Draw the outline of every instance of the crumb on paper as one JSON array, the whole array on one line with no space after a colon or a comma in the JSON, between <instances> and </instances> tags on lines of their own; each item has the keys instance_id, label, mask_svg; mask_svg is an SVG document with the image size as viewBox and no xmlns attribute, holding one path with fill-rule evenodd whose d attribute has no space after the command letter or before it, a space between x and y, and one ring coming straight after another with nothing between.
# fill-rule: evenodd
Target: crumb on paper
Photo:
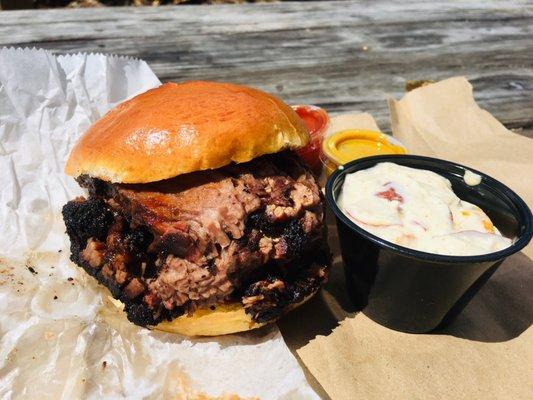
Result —
<instances>
[{"instance_id":1,"label":"crumb on paper","mask_svg":"<svg viewBox=\"0 0 533 400\"><path fill-rule=\"evenodd\" d=\"M169 377L165 385L164 394L165 394L164 398L174 399L201 400L259 400L259 397L242 397L236 394L223 394L219 396L211 396L192 388L191 385L190 379L187 374L178 370L169 372Z\"/></svg>"},{"instance_id":2,"label":"crumb on paper","mask_svg":"<svg viewBox=\"0 0 533 400\"><path fill-rule=\"evenodd\" d=\"M429 85L434 83L437 81L431 80L407 80L405 84L405 90L408 92L418 88L421 87Z\"/></svg>"},{"instance_id":3,"label":"crumb on paper","mask_svg":"<svg viewBox=\"0 0 533 400\"><path fill-rule=\"evenodd\" d=\"M15 346L7 355L5 359L6 359L7 362L12 362L14 359L18 350Z\"/></svg>"},{"instance_id":4,"label":"crumb on paper","mask_svg":"<svg viewBox=\"0 0 533 400\"><path fill-rule=\"evenodd\" d=\"M465 170L465 173L463 179L465 183L469 186L475 186L480 184L481 182L481 176L469 170Z\"/></svg>"}]
</instances>

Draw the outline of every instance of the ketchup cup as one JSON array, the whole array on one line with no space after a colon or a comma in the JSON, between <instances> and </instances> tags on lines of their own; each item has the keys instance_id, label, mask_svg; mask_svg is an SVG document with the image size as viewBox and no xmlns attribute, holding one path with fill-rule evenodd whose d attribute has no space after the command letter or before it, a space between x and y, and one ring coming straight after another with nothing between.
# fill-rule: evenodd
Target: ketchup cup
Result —
<instances>
[{"instance_id":1,"label":"ketchup cup","mask_svg":"<svg viewBox=\"0 0 533 400\"><path fill-rule=\"evenodd\" d=\"M320 155L325 132L329 123L329 117L326 111L318 107L310 105L296 105L292 107L303 121L308 129L310 137L310 143L304 148L297 150L297 153L300 157L316 175L320 175L322 164L320 160Z\"/></svg>"}]
</instances>

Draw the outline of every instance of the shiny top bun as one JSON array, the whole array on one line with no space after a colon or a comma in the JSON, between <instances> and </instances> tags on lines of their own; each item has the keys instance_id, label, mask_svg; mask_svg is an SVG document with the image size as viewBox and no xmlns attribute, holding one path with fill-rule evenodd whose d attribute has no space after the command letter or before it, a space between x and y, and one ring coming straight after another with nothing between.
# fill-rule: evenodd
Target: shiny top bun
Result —
<instances>
[{"instance_id":1,"label":"shiny top bun","mask_svg":"<svg viewBox=\"0 0 533 400\"><path fill-rule=\"evenodd\" d=\"M292 109L278 98L256 89L233 84L198 81L180 83L167 83L148 91L120 104L91 126L72 150L65 169L66 173L75 177L84 174L111 182L134 183L146 183L170 178L190 172L219 168L233 162L242 163L262 155L305 146L309 140L308 132L303 122Z\"/></svg>"}]
</instances>

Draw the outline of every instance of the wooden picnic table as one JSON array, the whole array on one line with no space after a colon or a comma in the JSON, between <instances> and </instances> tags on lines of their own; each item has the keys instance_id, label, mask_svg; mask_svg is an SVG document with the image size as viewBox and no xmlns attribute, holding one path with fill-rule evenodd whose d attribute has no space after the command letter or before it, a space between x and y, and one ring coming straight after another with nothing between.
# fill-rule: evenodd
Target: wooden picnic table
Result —
<instances>
[{"instance_id":1,"label":"wooden picnic table","mask_svg":"<svg viewBox=\"0 0 533 400\"><path fill-rule=\"evenodd\" d=\"M247 84L277 94L290 104L316 104L331 112L366 111L374 116L383 130L390 131L386 98L401 98L408 81L426 79L437 80L463 74L473 83L477 102L505 124L523 134L533 137L533 1L503 2L477 0L460 2L418 0L409 2L403 0L351 1L295 2L229 5L163 7L33 10L0 12L0 46L40 47L56 53L97 52L132 56L145 60L162 81L177 81L191 79L220 80ZM288 343L293 348L298 344L288 336ZM327 396L315 382L314 386L322 396Z\"/></svg>"},{"instance_id":2,"label":"wooden picnic table","mask_svg":"<svg viewBox=\"0 0 533 400\"><path fill-rule=\"evenodd\" d=\"M332 112L361 110L372 113L384 131L389 129L386 99L391 96L401 98L408 80L430 79L437 80L456 75L465 75L473 83L477 101L507 126L532 136L533 124L533 1L495 2L478 0L461 2L396 0L364 2L354 1L292 2L233 5L144 7L5 11L0 13L0 46L42 47L56 53L97 52L127 55L144 59L162 81L193 79L211 79L245 83L277 94L290 103L316 104Z\"/></svg>"}]
</instances>

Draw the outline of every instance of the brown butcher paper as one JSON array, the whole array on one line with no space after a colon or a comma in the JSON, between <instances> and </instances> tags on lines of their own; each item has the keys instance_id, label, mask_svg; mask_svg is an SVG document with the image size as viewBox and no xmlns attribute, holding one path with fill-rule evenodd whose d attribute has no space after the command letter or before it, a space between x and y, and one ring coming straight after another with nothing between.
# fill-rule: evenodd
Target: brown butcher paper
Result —
<instances>
[{"instance_id":1,"label":"brown butcher paper","mask_svg":"<svg viewBox=\"0 0 533 400\"><path fill-rule=\"evenodd\" d=\"M286 341L313 376L322 396L339 399L533 399L533 293L533 268L531 244L522 252L507 259L452 324L439 333L425 334L410 334L394 331L379 325L355 310L346 292L335 223L329 214L329 233L334 259L330 281L321 295L280 323ZM419 88L407 94L400 101L390 100L391 121L393 134L406 145L409 153L448 159L484 172L500 180L521 195L531 208L533 201L532 176L533 168L533 140L508 130L486 111L478 107L473 98L471 85L465 78L457 77ZM361 128L373 129L376 124L366 119Z\"/></svg>"}]
</instances>

